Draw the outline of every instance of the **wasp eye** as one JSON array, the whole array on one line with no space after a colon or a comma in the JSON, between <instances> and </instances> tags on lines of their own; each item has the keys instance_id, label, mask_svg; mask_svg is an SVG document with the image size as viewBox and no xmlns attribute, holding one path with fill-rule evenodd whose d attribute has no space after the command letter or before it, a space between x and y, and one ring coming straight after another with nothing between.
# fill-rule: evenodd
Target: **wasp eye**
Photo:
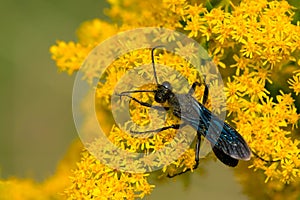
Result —
<instances>
[{"instance_id":1,"label":"wasp eye","mask_svg":"<svg viewBox=\"0 0 300 200\"><path fill-rule=\"evenodd\" d=\"M172 90L172 88L171 84L167 81L166 81L162 83L163 87L167 89Z\"/></svg>"}]
</instances>

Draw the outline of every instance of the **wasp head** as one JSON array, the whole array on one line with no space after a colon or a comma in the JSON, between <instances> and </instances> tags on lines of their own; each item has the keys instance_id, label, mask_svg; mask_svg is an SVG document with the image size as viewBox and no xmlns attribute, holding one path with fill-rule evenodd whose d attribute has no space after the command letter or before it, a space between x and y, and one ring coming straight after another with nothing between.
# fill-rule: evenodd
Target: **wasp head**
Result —
<instances>
[{"instance_id":1,"label":"wasp head","mask_svg":"<svg viewBox=\"0 0 300 200\"><path fill-rule=\"evenodd\" d=\"M172 87L170 83L166 81L164 82L160 85L158 85L158 88L156 92L155 93L155 101L159 103L163 103L167 101L169 98L170 100L170 96L172 93Z\"/></svg>"}]
</instances>

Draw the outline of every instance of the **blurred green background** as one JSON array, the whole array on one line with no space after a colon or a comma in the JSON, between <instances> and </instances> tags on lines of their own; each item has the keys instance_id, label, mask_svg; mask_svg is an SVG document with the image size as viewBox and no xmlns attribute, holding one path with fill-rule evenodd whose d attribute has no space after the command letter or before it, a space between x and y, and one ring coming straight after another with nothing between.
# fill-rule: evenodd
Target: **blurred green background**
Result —
<instances>
[{"instance_id":1,"label":"blurred green background","mask_svg":"<svg viewBox=\"0 0 300 200\"><path fill-rule=\"evenodd\" d=\"M83 1L77 0L66 0L62 1L56 0L49 1L45 0L31 0L27 1L15 0L1 0L0 22L1 26L0 49L0 85L1 89L0 108L0 173L3 179L11 176L24 177L31 177L40 181L51 175L55 170L57 164L64 154L72 141L77 135L72 119L71 98L74 76L69 76L65 73L59 74L55 64L50 58L49 47L54 44L57 39L68 41L76 39L75 31L82 22L98 17L103 17L102 8L107 5L104 1L94 0Z\"/></svg>"}]
</instances>

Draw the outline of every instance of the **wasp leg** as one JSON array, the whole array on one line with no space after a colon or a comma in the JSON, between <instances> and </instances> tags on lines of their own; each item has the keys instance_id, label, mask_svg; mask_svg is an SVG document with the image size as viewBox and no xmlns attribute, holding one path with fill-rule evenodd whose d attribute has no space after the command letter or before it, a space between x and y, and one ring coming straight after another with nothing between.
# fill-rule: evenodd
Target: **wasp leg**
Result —
<instances>
[{"instance_id":1,"label":"wasp leg","mask_svg":"<svg viewBox=\"0 0 300 200\"><path fill-rule=\"evenodd\" d=\"M204 83L205 87L204 92L202 103L204 105L206 104L208 97L209 93L209 89L205 82ZM188 94L191 95L194 93L197 86L201 86L201 83L197 82L194 82L192 85L192 86L189 91Z\"/></svg>"},{"instance_id":2,"label":"wasp leg","mask_svg":"<svg viewBox=\"0 0 300 200\"><path fill-rule=\"evenodd\" d=\"M197 133L197 142L195 148L195 165L193 166L193 170L197 169L199 165L200 148L201 142L201 134L199 133ZM182 172L171 175L168 174L167 176L168 178L172 178L174 177L185 173L191 171L191 169L186 169L188 170L182 171Z\"/></svg>"},{"instance_id":3,"label":"wasp leg","mask_svg":"<svg viewBox=\"0 0 300 200\"><path fill-rule=\"evenodd\" d=\"M269 159L271 160L267 160L261 157L256 153L252 150L251 150L253 155L263 161L268 163L279 162L281 161L281 159L275 160Z\"/></svg>"},{"instance_id":4,"label":"wasp leg","mask_svg":"<svg viewBox=\"0 0 300 200\"><path fill-rule=\"evenodd\" d=\"M174 124L172 125L160 128L154 130L142 131L141 132L137 131L132 131L132 130L129 132L136 134L151 133L155 133L163 131L169 129L178 129L184 124Z\"/></svg>"},{"instance_id":5,"label":"wasp leg","mask_svg":"<svg viewBox=\"0 0 300 200\"><path fill-rule=\"evenodd\" d=\"M201 86L201 83L197 82L194 82L191 87L188 93L190 95L192 95L194 93L197 86Z\"/></svg>"},{"instance_id":6,"label":"wasp leg","mask_svg":"<svg viewBox=\"0 0 300 200\"><path fill-rule=\"evenodd\" d=\"M197 141L195 149L195 164L193 168L193 170L197 169L199 165L200 148L201 142L201 134L197 132Z\"/></svg>"},{"instance_id":7,"label":"wasp leg","mask_svg":"<svg viewBox=\"0 0 300 200\"><path fill-rule=\"evenodd\" d=\"M134 90L130 91L125 91L119 94L116 95L123 96L127 94L134 93L149 92L155 92L155 90Z\"/></svg>"},{"instance_id":8,"label":"wasp leg","mask_svg":"<svg viewBox=\"0 0 300 200\"><path fill-rule=\"evenodd\" d=\"M144 102L142 102L135 98L125 93L120 93L122 94L116 94L121 97L120 98L123 96L125 96L138 103L143 106L148 107L161 111L167 111L171 108L170 107L156 106L152 106L154 105Z\"/></svg>"},{"instance_id":9,"label":"wasp leg","mask_svg":"<svg viewBox=\"0 0 300 200\"><path fill-rule=\"evenodd\" d=\"M209 91L209 89L207 85L205 84L204 94L203 97L202 104L205 105L208 99Z\"/></svg>"}]
</instances>

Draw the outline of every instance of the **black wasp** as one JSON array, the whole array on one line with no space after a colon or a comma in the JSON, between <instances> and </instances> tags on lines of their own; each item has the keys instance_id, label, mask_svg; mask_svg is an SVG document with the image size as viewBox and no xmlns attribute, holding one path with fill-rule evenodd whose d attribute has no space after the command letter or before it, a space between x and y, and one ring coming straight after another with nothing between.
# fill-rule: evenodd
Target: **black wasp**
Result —
<instances>
[{"instance_id":1,"label":"black wasp","mask_svg":"<svg viewBox=\"0 0 300 200\"><path fill-rule=\"evenodd\" d=\"M121 97L124 96L128 97L143 106L150 107L162 111L167 111L171 109L175 116L181 119L182 124L175 124L157 129L141 132L137 132L133 131L133 133L142 133L157 132L169 129L178 129L182 126L189 125L193 127L197 132L197 139L195 149L195 163L194 170L199 166L199 159L201 136L202 135L211 143L212 149L217 158L226 165L234 167L238 164L239 160L249 160L251 156L251 151L247 144L241 135L232 127L218 118L207 109L204 105L207 101L209 92L208 86L204 83L205 86L203 99L202 103L198 102L192 95L194 92L196 87L202 85L198 82L193 83L187 94L175 94L172 90L172 86L168 81L164 81L162 84L158 83L154 59L154 50L160 47L156 47L151 50L152 63L154 76L158 88L154 90L142 90L126 91L117 95ZM169 107L161 106L153 106L148 103L139 101L139 100L129 95L131 93L137 93L140 92L154 92L154 100L158 103L168 103ZM214 129L221 130L221 132L217 134L207 134L208 127L211 127L213 131ZM168 177L172 177L187 172L185 171Z\"/></svg>"}]
</instances>

